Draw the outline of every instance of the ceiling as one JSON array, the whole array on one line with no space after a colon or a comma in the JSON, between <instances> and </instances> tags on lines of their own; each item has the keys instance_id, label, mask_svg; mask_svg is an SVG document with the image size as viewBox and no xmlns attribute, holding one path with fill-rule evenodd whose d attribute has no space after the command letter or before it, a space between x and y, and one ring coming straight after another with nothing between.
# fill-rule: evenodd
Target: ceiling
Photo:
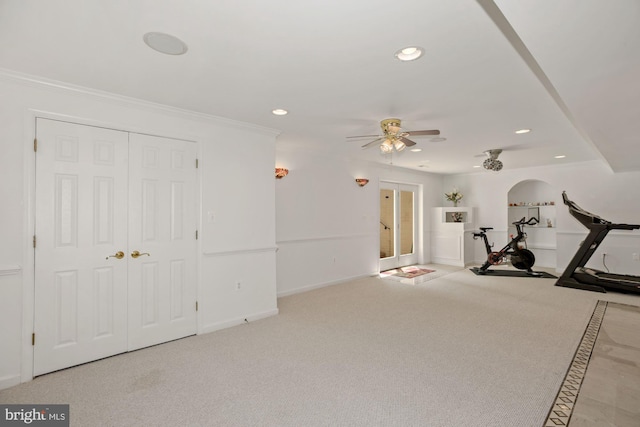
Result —
<instances>
[{"instance_id":1,"label":"ceiling","mask_svg":"<svg viewBox=\"0 0 640 427\"><path fill-rule=\"evenodd\" d=\"M532 0L350 0L269 0L0 0L0 68L282 130L277 142L278 150L308 150L322 155L330 153L437 173L491 172L472 168L483 163L485 150L501 148L504 169L598 160L604 161L615 172L640 170L640 3L636 0L564 0L560 2ZM402 118L405 130L439 129L446 141L433 141L428 137L415 137L420 153L406 151L383 156L376 147L364 150L359 147L371 139L347 140L346 136L379 134L379 120L390 117ZM144 45L143 34L153 31L171 34L183 40L190 50L182 56L160 54ZM413 62L401 62L393 57L397 50L414 44L425 48L425 56ZM290 110L287 116L273 116L274 107ZM526 135L514 134L520 128L533 129Z\"/></svg>"}]
</instances>

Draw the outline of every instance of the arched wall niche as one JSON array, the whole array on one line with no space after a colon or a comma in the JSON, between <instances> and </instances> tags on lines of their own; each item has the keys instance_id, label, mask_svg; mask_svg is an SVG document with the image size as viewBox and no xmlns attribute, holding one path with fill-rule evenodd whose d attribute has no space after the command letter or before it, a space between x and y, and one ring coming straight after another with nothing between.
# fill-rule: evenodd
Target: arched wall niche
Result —
<instances>
[{"instance_id":1,"label":"arched wall niche","mask_svg":"<svg viewBox=\"0 0 640 427\"><path fill-rule=\"evenodd\" d=\"M544 203L544 202L557 204L557 198L559 193L554 186L542 180L528 179L519 182L512 186L508 193L508 204L517 203Z\"/></svg>"},{"instance_id":2,"label":"arched wall niche","mask_svg":"<svg viewBox=\"0 0 640 427\"><path fill-rule=\"evenodd\" d=\"M555 268L557 264L556 249L556 207L558 203L557 197L558 191L550 184L542 180L528 179L519 182L512 186L508 193L508 226L509 234L515 234L516 230L512 223L524 217L528 220L531 216L536 216L540 223L535 226L526 226L527 240L527 246L536 256L536 266Z\"/></svg>"}]
</instances>

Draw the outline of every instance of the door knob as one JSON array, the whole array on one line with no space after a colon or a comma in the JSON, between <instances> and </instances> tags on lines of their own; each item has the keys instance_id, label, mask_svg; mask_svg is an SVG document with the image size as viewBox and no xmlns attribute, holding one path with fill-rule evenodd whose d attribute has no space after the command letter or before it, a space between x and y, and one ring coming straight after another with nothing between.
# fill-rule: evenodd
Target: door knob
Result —
<instances>
[{"instance_id":1,"label":"door knob","mask_svg":"<svg viewBox=\"0 0 640 427\"><path fill-rule=\"evenodd\" d=\"M123 251L118 251L116 254L108 256L106 258L108 261L108 258L113 257L120 259L124 258L125 255Z\"/></svg>"},{"instance_id":2,"label":"door knob","mask_svg":"<svg viewBox=\"0 0 640 427\"><path fill-rule=\"evenodd\" d=\"M144 255L149 256L151 255L148 253L140 253L140 252L136 250L131 253L131 257L133 258L137 258Z\"/></svg>"}]
</instances>

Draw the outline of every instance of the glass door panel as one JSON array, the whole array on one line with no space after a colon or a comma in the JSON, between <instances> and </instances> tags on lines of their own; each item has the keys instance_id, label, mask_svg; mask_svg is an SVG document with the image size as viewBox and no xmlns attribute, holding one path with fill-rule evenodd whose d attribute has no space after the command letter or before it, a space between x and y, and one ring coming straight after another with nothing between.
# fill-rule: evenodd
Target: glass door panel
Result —
<instances>
[{"instance_id":1,"label":"glass door panel","mask_svg":"<svg viewBox=\"0 0 640 427\"><path fill-rule=\"evenodd\" d=\"M416 243L417 239L416 215L417 211L416 195L418 190L417 186L387 183L382 182L380 192L380 271L386 270L417 263Z\"/></svg>"},{"instance_id":2,"label":"glass door panel","mask_svg":"<svg viewBox=\"0 0 640 427\"><path fill-rule=\"evenodd\" d=\"M414 192L410 191L400 191L400 241L401 255L411 255L414 251Z\"/></svg>"},{"instance_id":3,"label":"glass door panel","mask_svg":"<svg viewBox=\"0 0 640 427\"><path fill-rule=\"evenodd\" d=\"M380 189L380 259L384 258L395 257L395 226L395 191L392 189Z\"/></svg>"}]
</instances>

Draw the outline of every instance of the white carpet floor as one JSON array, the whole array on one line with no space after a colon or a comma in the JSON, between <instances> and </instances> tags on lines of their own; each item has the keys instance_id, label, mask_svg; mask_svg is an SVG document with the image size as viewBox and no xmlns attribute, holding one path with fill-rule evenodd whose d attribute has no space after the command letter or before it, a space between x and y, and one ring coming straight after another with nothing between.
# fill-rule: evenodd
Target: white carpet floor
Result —
<instances>
[{"instance_id":1,"label":"white carpet floor","mask_svg":"<svg viewBox=\"0 0 640 427\"><path fill-rule=\"evenodd\" d=\"M537 427L543 425L598 299L640 305L640 296L601 294L553 286L555 280L534 278L480 277L465 269L422 283L408 285L378 278L360 279L279 299L280 315L205 335L191 337L39 377L33 381L0 392L0 403L70 403L72 426L474 426Z\"/></svg>"}]
</instances>

